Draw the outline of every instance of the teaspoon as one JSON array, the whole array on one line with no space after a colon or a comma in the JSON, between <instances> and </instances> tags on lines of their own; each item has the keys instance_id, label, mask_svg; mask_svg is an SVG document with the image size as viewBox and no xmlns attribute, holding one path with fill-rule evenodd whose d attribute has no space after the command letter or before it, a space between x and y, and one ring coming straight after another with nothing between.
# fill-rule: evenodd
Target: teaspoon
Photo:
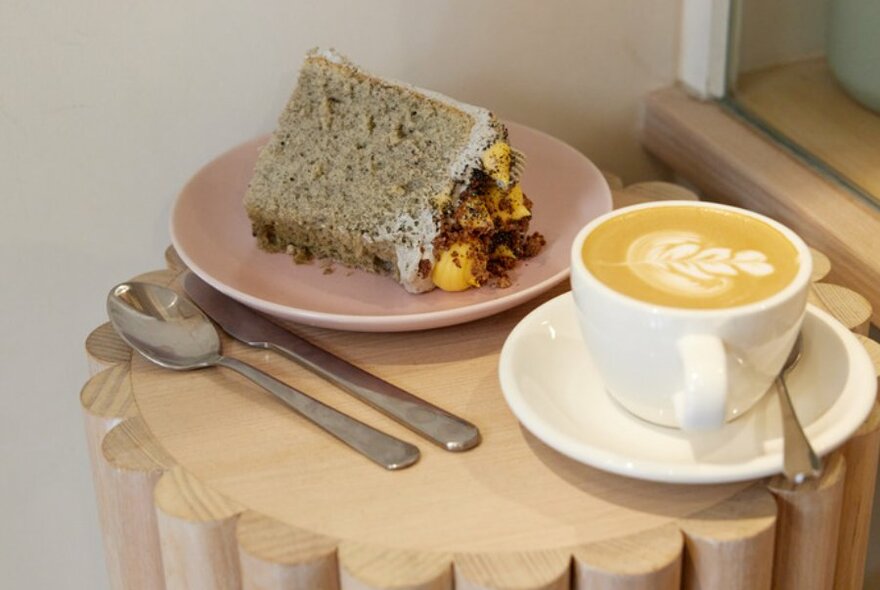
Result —
<instances>
[{"instance_id":1,"label":"teaspoon","mask_svg":"<svg viewBox=\"0 0 880 590\"><path fill-rule=\"evenodd\" d=\"M418 447L381 432L340 412L281 382L258 369L239 360L221 355L219 334L213 324L195 305L171 289L148 283L129 282L116 285L107 296L107 311L111 322L120 337L147 359L160 366L177 370L185 370L221 366L234 370L267 390L283 401L299 414L368 458L389 470L402 469L415 463L420 455Z\"/></svg>"},{"instance_id":2,"label":"teaspoon","mask_svg":"<svg viewBox=\"0 0 880 590\"><path fill-rule=\"evenodd\" d=\"M783 472L788 479L796 484L802 484L806 479L818 477L822 471L822 462L811 446L795 413L784 377L800 360L803 350L803 343L802 334L799 334L790 353L782 369L776 379L776 386L779 397L783 421Z\"/></svg>"}]
</instances>

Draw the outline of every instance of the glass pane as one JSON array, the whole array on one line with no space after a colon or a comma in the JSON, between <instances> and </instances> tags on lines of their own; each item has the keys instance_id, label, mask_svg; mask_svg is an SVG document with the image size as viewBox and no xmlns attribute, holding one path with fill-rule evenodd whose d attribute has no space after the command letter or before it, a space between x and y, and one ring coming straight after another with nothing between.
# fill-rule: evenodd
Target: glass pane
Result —
<instances>
[{"instance_id":1,"label":"glass pane","mask_svg":"<svg viewBox=\"0 0 880 590\"><path fill-rule=\"evenodd\" d=\"M724 102L825 173L880 207L880 0L735 0L733 6L728 92Z\"/></svg>"}]
</instances>

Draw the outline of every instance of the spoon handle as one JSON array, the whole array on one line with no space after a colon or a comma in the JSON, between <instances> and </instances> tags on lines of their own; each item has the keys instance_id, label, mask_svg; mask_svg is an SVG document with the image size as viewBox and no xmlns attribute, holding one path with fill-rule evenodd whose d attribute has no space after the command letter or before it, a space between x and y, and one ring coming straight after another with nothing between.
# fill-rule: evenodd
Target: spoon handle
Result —
<instances>
[{"instance_id":1,"label":"spoon handle","mask_svg":"<svg viewBox=\"0 0 880 590\"><path fill-rule=\"evenodd\" d=\"M192 273L187 273L183 281L185 291L198 307L233 337L250 346L272 349L284 355L434 443L448 451L459 452L473 448L480 443L480 433L475 425L435 405L360 368L273 322L249 308L219 292Z\"/></svg>"},{"instance_id":2,"label":"spoon handle","mask_svg":"<svg viewBox=\"0 0 880 590\"><path fill-rule=\"evenodd\" d=\"M277 342L268 343L268 347L290 358L419 434L448 451L457 452L474 448L480 441L480 431L471 423L373 375L346 361L289 333L284 334L280 327L277 332L281 336Z\"/></svg>"},{"instance_id":3,"label":"spoon handle","mask_svg":"<svg viewBox=\"0 0 880 590\"><path fill-rule=\"evenodd\" d=\"M775 380L783 419L783 471L787 478L797 484L803 483L807 479L817 477L821 474L822 468L821 460L812 448L805 434L795 413L784 377L781 375Z\"/></svg>"},{"instance_id":4,"label":"spoon handle","mask_svg":"<svg viewBox=\"0 0 880 590\"><path fill-rule=\"evenodd\" d=\"M293 388L250 365L234 358L219 357L217 364L236 371L267 390L283 401L299 414L368 458L389 470L403 469L415 463L420 457L419 449L415 446L379 431L332 408L298 390Z\"/></svg>"}]
</instances>

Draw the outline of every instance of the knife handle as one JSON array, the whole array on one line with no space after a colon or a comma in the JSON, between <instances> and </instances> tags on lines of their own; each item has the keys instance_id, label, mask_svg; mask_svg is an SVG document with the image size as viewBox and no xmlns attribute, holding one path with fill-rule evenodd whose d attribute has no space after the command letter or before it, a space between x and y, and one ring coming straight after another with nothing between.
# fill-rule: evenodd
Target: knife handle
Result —
<instances>
[{"instance_id":1,"label":"knife handle","mask_svg":"<svg viewBox=\"0 0 880 590\"><path fill-rule=\"evenodd\" d=\"M268 343L268 347L286 356L346 391L420 435L448 451L456 452L465 451L478 445L481 439L479 430L473 424L438 407L350 363L315 345L288 332L284 339L291 346L286 346L279 342Z\"/></svg>"},{"instance_id":2,"label":"knife handle","mask_svg":"<svg viewBox=\"0 0 880 590\"><path fill-rule=\"evenodd\" d=\"M227 357L219 357L217 364L236 371L262 387L283 401L299 414L368 458L389 470L403 469L413 464L418 460L420 453L417 447L375 429L291 387L256 368L235 358Z\"/></svg>"}]
</instances>

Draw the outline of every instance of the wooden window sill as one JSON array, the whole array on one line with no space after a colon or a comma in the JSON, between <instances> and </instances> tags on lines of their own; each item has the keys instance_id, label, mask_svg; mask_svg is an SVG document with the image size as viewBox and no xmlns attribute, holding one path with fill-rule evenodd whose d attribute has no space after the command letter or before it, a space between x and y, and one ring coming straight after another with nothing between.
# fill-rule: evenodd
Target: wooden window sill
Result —
<instances>
[{"instance_id":1,"label":"wooden window sill","mask_svg":"<svg viewBox=\"0 0 880 590\"><path fill-rule=\"evenodd\" d=\"M715 103L692 98L679 88L668 88L650 94L646 102L641 138L646 149L670 167L679 176L699 189L707 199L731 204L762 213L787 225L797 232L812 246L826 253L832 262L832 280L865 295L873 306L872 323L880 325L880 209L819 173L748 124Z\"/></svg>"},{"instance_id":2,"label":"wooden window sill","mask_svg":"<svg viewBox=\"0 0 880 590\"><path fill-rule=\"evenodd\" d=\"M860 105L847 95L835 80L825 58L816 58L774 66L745 74L738 79L735 94L738 107L815 158L852 189L880 206L880 115Z\"/></svg>"}]
</instances>

